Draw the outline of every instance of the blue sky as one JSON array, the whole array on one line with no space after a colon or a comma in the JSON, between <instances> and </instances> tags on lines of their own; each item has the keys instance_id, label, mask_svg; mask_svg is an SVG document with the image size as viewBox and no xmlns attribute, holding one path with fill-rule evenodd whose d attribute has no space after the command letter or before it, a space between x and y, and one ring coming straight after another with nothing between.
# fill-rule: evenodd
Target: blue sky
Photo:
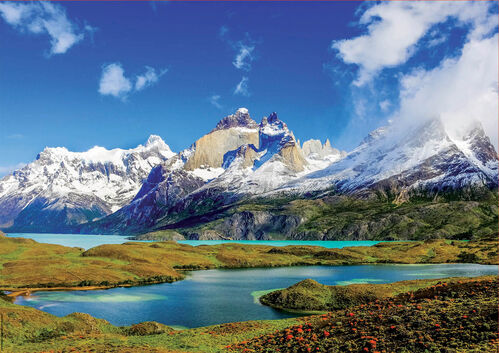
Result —
<instances>
[{"instance_id":1,"label":"blue sky","mask_svg":"<svg viewBox=\"0 0 499 353\"><path fill-rule=\"evenodd\" d=\"M482 44L481 50L494 54L495 72L484 62L485 75L492 78L472 89L480 97L490 97L491 86L497 87L497 40L494 48L492 38L497 32L497 5L493 2L476 5L469 3L444 5L438 9L429 6L350 2L141 2L106 2L24 3L2 2L0 6L0 136L0 176L19 163L29 163L46 146L66 146L69 150L82 151L98 145L108 148L129 148L145 142L150 134L159 134L174 151L179 151L213 128L219 119L241 107L246 107L257 122L275 110L301 141L311 138L330 139L335 147L350 150L370 131L418 103L406 101L419 89L410 85L424 76L431 88L431 77L448 67L446 59L457 65L465 65L461 59L466 46ZM430 110L420 114L449 114L459 109L466 112L474 107L440 106L435 102ZM481 115L487 125L498 106L493 105Z\"/></svg>"}]
</instances>

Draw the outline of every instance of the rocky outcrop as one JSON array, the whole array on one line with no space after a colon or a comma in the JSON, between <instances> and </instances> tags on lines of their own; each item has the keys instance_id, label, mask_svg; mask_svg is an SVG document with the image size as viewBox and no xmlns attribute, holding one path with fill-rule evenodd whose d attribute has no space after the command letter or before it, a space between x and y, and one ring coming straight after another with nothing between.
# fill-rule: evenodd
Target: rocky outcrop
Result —
<instances>
[{"instance_id":1,"label":"rocky outcrop","mask_svg":"<svg viewBox=\"0 0 499 353\"><path fill-rule=\"evenodd\" d=\"M245 144L233 151L230 151L225 154L223 158L223 162L222 167L225 169L229 168L236 160L238 163L238 168L244 168L253 167L255 161L259 155L257 148L252 144Z\"/></svg>"},{"instance_id":2,"label":"rocky outcrop","mask_svg":"<svg viewBox=\"0 0 499 353\"><path fill-rule=\"evenodd\" d=\"M225 117L217 123L216 127L211 131L224 130L232 128L249 129L251 130L258 129L258 124L251 118L247 109L245 108L239 108L235 114Z\"/></svg>"},{"instance_id":3,"label":"rocky outcrop","mask_svg":"<svg viewBox=\"0 0 499 353\"><path fill-rule=\"evenodd\" d=\"M224 118L217 124L216 128L196 141L192 147L193 151L185 164L185 169L191 171L203 166L207 166L215 168L221 168L224 161L224 156L227 152L235 150L243 145L251 144L257 147L259 143L258 126L250 117L246 109L239 109L235 114Z\"/></svg>"},{"instance_id":4,"label":"rocky outcrop","mask_svg":"<svg viewBox=\"0 0 499 353\"><path fill-rule=\"evenodd\" d=\"M259 129L260 144L259 149L262 153L257 165L261 165L269 160L279 160L291 171L295 173L303 171L306 164L308 164L301 151L292 132L290 132L286 124L278 118L277 114L275 112L266 117L263 118Z\"/></svg>"},{"instance_id":5,"label":"rocky outcrop","mask_svg":"<svg viewBox=\"0 0 499 353\"><path fill-rule=\"evenodd\" d=\"M287 237L291 236L301 222L300 217L291 215L277 215L267 211L242 211L234 214L224 220L222 224L214 227L214 230L230 239L239 240L267 240L271 239L276 235Z\"/></svg>"},{"instance_id":6,"label":"rocky outcrop","mask_svg":"<svg viewBox=\"0 0 499 353\"><path fill-rule=\"evenodd\" d=\"M347 153L345 151L341 151L331 146L329 139L327 139L323 145L320 141L321 140L311 139L304 142L301 148L304 156L309 159L319 160L327 158L333 161L337 160L346 156Z\"/></svg>"}]
</instances>

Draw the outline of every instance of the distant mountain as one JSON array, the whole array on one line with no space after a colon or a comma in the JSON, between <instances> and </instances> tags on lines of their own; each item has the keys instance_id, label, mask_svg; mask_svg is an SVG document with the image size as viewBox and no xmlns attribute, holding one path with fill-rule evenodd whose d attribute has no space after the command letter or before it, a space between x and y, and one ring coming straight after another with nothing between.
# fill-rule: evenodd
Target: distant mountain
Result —
<instances>
[{"instance_id":1,"label":"distant mountain","mask_svg":"<svg viewBox=\"0 0 499 353\"><path fill-rule=\"evenodd\" d=\"M479 187L496 188L498 181L498 155L479 123L474 123L460 136L452 136L447 133L442 123L438 118L419 124L414 124L410 129L398 130L396 126L384 127L374 131L355 149L341 160L319 171L294 180L281 188L300 193L334 188L338 192L344 194L369 194L373 192L387 193L397 196L398 201L403 201L411 194L435 194L457 191L462 192Z\"/></svg>"},{"instance_id":2,"label":"distant mountain","mask_svg":"<svg viewBox=\"0 0 499 353\"><path fill-rule=\"evenodd\" d=\"M45 149L36 161L0 180L0 228L22 231L134 234L154 231L177 232L163 235L196 239L269 239L273 238L314 239L419 239L442 237L457 239L489 236L497 232L497 218L498 156L480 124L471 122L468 127L452 132L438 119L414 121L405 126L393 124L373 131L349 154L335 149L328 140L324 143L312 139L301 144L283 121L274 112L257 123L251 118L247 109L241 108L217 122L214 129L194 142L190 147L175 155L159 137L152 136L146 145L130 150L107 150L97 147L82 153L70 152L63 148Z\"/></svg>"},{"instance_id":3,"label":"distant mountain","mask_svg":"<svg viewBox=\"0 0 499 353\"><path fill-rule=\"evenodd\" d=\"M202 215L204 211L209 212L242 199L270 191L289 181L328 165L342 156L341 152L330 147L329 142L323 146L314 141L305 144L314 146L305 155L297 143L293 134L275 113L263 118L260 124L251 119L247 109L241 108L234 114L222 119L211 132L198 139L191 147L153 169L140 191L131 203L104 219L82 226L81 232L120 233L138 232L174 222L193 215Z\"/></svg>"},{"instance_id":4,"label":"distant mountain","mask_svg":"<svg viewBox=\"0 0 499 353\"><path fill-rule=\"evenodd\" d=\"M151 135L146 144L129 150L117 149L109 150L97 146L85 152L72 152L63 147L45 148L37 157L35 161L0 180L0 226L10 231L29 232L62 232L71 230L72 226L98 219L110 214L130 202L137 193L153 167L158 165L175 155L159 136Z\"/></svg>"}]
</instances>

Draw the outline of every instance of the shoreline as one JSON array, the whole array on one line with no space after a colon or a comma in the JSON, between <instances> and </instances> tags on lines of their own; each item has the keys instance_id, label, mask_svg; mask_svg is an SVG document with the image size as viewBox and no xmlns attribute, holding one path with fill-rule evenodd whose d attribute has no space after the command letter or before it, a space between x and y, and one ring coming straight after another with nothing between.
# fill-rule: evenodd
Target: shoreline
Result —
<instances>
[{"instance_id":1,"label":"shoreline","mask_svg":"<svg viewBox=\"0 0 499 353\"><path fill-rule=\"evenodd\" d=\"M101 290L119 287L133 287L153 284L170 283L183 280L187 272L212 269L227 270L259 268L276 268L306 266L401 265L458 264L497 265L497 242L470 242L439 240L415 242L398 242L380 243L370 246L356 246L337 249L306 245L292 245L281 247L257 244L225 244L201 246L194 246L172 242L130 242L118 245L110 244L102 245L86 250L58 245L39 243L31 239L0 236L0 261L5 256L0 264L3 268L0 285L0 291L8 291L7 297L13 298L39 291L66 291Z\"/></svg>"},{"instance_id":2,"label":"shoreline","mask_svg":"<svg viewBox=\"0 0 499 353\"><path fill-rule=\"evenodd\" d=\"M61 292L68 291L79 291L106 290L116 288L127 288L145 286L168 283L173 283L181 281L185 279L185 275L184 277L171 281L162 281L146 283L141 284L141 283L134 284L134 283L102 285L80 286L66 286L44 287L28 287L20 288L0 287L0 292L4 292L5 296L10 298L13 300L20 296L28 297L33 293L43 291L57 291ZM234 270L257 269L283 268L286 267L297 267L301 266L306 267L319 266L323 267L350 266L403 265L411 265L415 266L428 265L461 265L466 263L382 263L357 263L353 264L337 264L333 265L317 264L307 264L280 266L245 267L228 267L208 268L188 270L184 270L184 272L214 270ZM491 264L467 263L472 265L491 266L497 266L499 271L499 264ZM276 309L293 312L295 311L276 307ZM471 276L466 278L484 277L483 276ZM454 278L452 276L450 277L443 277L438 279ZM423 278L418 280L427 280ZM295 312L300 312L300 310L296 310Z\"/></svg>"}]
</instances>

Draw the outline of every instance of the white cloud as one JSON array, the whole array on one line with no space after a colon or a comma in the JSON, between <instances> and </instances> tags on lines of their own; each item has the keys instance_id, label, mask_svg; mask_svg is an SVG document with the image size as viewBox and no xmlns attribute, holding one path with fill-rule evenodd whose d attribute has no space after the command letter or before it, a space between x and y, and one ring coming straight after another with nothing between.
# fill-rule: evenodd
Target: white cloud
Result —
<instances>
[{"instance_id":1,"label":"white cloud","mask_svg":"<svg viewBox=\"0 0 499 353\"><path fill-rule=\"evenodd\" d=\"M243 76L241 80L237 85L233 93L235 95L251 96L250 95L248 88L248 81L249 81L248 77Z\"/></svg>"},{"instance_id":2,"label":"white cloud","mask_svg":"<svg viewBox=\"0 0 499 353\"><path fill-rule=\"evenodd\" d=\"M221 26L219 30L219 35L220 39L226 42L236 51L236 55L232 63L234 67L240 70L250 71L252 67L252 63L256 58L254 54L255 49L256 41L252 40L248 33L245 34L245 38L236 42L231 40L228 35L230 29L226 26Z\"/></svg>"},{"instance_id":3,"label":"white cloud","mask_svg":"<svg viewBox=\"0 0 499 353\"><path fill-rule=\"evenodd\" d=\"M253 52L256 46L252 45L248 45L238 41L237 45L238 49L238 53L235 58L233 62L233 64L237 69L241 69L247 71L251 70L251 63L254 59Z\"/></svg>"},{"instance_id":4,"label":"white cloud","mask_svg":"<svg viewBox=\"0 0 499 353\"><path fill-rule=\"evenodd\" d=\"M144 74L138 75L136 77L135 90L138 91L150 86L157 82L162 75L164 75L167 71L167 69L162 70L158 74L154 68L147 66L146 67L146 71Z\"/></svg>"},{"instance_id":5,"label":"white cloud","mask_svg":"<svg viewBox=\"0 0 499 353\"><path fill-rule=\"evenodd\" d=\"M437 117L441 118L447 131L453 138L460 139L474 121L479 121L496 148L498 147L498 90L498 34L480 39L473 38L466 42L459 57L444 59L438 67L430 70L418 69L402 77L401 81L400 104L400 109L396 114L396 121L408 124L412 122Z\"/></svg>"},{"instance_id":6,"label":"white cloud","mask_svg":"<svg viewBox=\"0 0 499 353\"><path fill-rule=\"evenodd\" d=\"M127 95L132 89L132 84L130 80L124 76L124 70L120 63L113 63L103 67L102 74L100 81L99 88L99 93L102 95L111 95L115 97L125 99Z\"/></svg>"},{"instance_id":7,"label":"white cloud","mask_svg":"<svg viewBox=\"0 0 499 353\"><path fill-rule=\"evenodd\" d=\"M364 85L385 68L395 67L404 63L415 53L417 44L433 25L444 22L451 17L457 20L459 25L471 25L472 29L469 33L469 38L477 38L491 32L497 25L496 16L490 16L491 2L448 2L390 1L375 4L366 10L360 18L359 24L366 27L366 33L355 38L335 41L332 43L332 47L338 51L338 55L345 63L359 66L358 76L354 84L358 86Z\"/></svg>"},{"instance_id":8,"label":"white cloud","mask_svg":"<svg viewBox=\"0 0 499 353\"><path fill-rule=\"evenodd\" d=\"M23 168L26 164L24 163L19 163L15 165L5 166L0 166L0 177L4 176L11 173L16 170Z\"/></svg>"},{"instance_id":9,"label":"white cloud","mask_svg":"<svg viewBox=\"0 0 499 353\"><path fill-rule=\"evenodd\" d=\"M379 103L379 105L380 109L384 112L388 111L391 106L391 102L388 100L384 100Z\"/></svg>"},{"instance_id":10,"label":"white cloud","mask_svg":"<svg viewBox=\"0 0 499 353\"><path fill-rule=\"evenodd\" d=\"M78 26L69 20L63 7L60 5L49 2L28 2L24 3L6 2L0 2L0 15L6 22L21 32L26 32L36 34L45 34L49 35L51 44L50 54L61 54L65 53L74 45L82 40L85 34L85 30L78 28Z\"/></svg>"},{"instance_id":11,"label":"white cloud","mask_svg":"<svg viewBox=\"0 0 499 353\"><path fill-rule=\"evenodd\" d=\"M209 99L210 103L214 106L219 109L221 109L224 107L219 103L221 96L219 95L212 95Z\"/></svg>"},{"instance_id":12,"label":"white cloud","mask_svg":"<svg viewBox=\"0 0 499 353\"><path fill-rule=\"evenodd\" d=\"M148 66L144 67L146 71L142 74L136 75L134 85L131 79L125 76L125 72L120 62L116 62L103 66L98 92L102 95L110 95L125 101L129 94L142 90L158 82L159 78L165 74L168 70L167 69L161 70L158 74L154 68Z\"/></svg>"}]
</instances>

